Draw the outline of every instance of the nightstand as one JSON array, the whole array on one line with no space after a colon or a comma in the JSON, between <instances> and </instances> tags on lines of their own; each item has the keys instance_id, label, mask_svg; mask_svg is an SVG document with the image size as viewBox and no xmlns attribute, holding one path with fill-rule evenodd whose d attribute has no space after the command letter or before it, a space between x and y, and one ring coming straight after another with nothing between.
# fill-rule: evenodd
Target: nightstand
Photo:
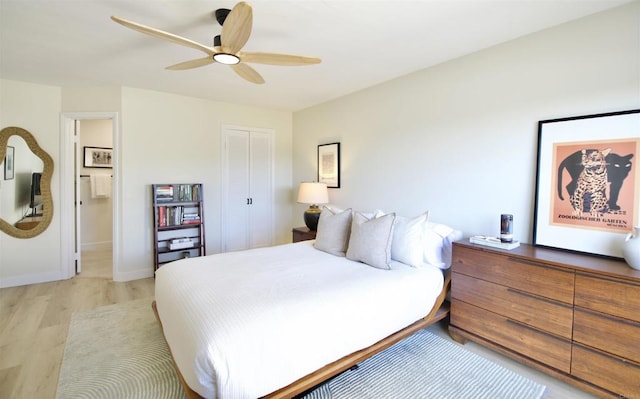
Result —
<instances>
[{"instance_id":1,"label":"nightstand","mask_svg":"<svg viewBox=\"0 0 640 399\"><path fill-rule=\"evenodd\" d=\"M293 243L294 243L307 240L314 240L316 237L316 231L312 231L308 229L310 228L304 227L295 227L297 228L293 228L292 232L293 236Z\"/></svg>"}]
</instances>

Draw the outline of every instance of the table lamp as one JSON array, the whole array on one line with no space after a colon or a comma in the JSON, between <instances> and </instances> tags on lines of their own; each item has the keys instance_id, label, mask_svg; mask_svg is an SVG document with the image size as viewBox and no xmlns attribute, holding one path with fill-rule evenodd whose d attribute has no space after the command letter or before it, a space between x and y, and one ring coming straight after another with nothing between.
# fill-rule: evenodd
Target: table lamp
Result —
<instances>
[{"instance_id":1,"label":"table lamp","mask_svg":"<svg viewBox=\"0 0 640 399\"><path fill-rule=\"evenodd\" d=\"M299 187L297 203L310 204L310 207L304 212L304 218L306 226L312 231L316 231L321 211L317 204L324 204L329 202L328 197L328 191L325 183L311 182L302 182Z\"/></svg>"}]
</instances>

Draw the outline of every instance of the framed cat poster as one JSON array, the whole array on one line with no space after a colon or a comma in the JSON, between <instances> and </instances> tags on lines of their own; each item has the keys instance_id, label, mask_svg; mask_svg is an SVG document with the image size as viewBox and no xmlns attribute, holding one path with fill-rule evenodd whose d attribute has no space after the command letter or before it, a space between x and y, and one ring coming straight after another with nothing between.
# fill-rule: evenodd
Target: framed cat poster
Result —
<instances>
[{"instance_id":1,"label":"framed cat poster","mask_svg":"<svg viewBox=\"0 0 640 399\"><path fill-rule=\"evenodd\" d=\"M538 151L533 240L534 245L618 258L623 258L622 250L626 235L639 225L640 185L640 170L637 163L640 153L640 109L617 112L538 121Z\"/></svg>"}]
</instances>

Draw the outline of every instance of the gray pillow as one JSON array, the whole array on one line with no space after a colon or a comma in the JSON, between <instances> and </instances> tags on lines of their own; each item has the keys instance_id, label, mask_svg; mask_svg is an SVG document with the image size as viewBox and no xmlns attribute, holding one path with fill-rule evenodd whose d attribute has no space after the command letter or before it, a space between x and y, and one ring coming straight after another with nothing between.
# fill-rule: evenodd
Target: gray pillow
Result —
<instances>
[{"instance_id":1,"label":"gray pillow","mask_svg":"<svg viewBox=\"0 0 640 399\"><path fill-rule=\"evenodd\" d=\"M338 256L345 256L349 239L352 217L352 210L348 209L340 212L335 212L325 206L323 208L318 222L317 231L314 247L319 250Z\"/></svg>"},{"instance_id":2,"label":"gray pillow","mask_svg":"<svg viewBox=\"0 0 640 399\"><path fill-rule=\"evenodd\" d=\"M380 269L390 269L391 250L391 246L393 235L393 229L395 217L395 212L376 218L369 219L361 213L356 212L352 222L351 233L346 258L361 262Z\"/></svg>"}]
</instances>

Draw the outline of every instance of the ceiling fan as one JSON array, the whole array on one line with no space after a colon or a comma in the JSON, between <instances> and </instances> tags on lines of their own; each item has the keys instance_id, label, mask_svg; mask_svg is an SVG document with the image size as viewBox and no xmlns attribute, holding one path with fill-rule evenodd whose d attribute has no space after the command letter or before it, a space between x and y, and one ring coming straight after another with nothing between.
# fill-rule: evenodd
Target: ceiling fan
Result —
<instances>
[{"instance_id":1,"label":"ceiling fan","mask_svg":"<svg viewBox=\"0 0 640 399\"><path fill-rule=\"evenodd\" d=\"M252 8L247 2L239 2L231 9L219 9L215 11L216 18L222 27L221 35L215 36L213 48L176 35L115 16L111 16L112 20L126 27L157 38L202 51L206 56L165 67L170 70L185 70L200 67L217 62L228 65L241 77L250 82L258 84L264 84L264 78L253 68L246 63L252 63L282 66L299 66L317 64L321 62L320 58L296 55L262 52L249 52L241 51L251 35L253 16Z\"/></svg>"}]
</instances>

